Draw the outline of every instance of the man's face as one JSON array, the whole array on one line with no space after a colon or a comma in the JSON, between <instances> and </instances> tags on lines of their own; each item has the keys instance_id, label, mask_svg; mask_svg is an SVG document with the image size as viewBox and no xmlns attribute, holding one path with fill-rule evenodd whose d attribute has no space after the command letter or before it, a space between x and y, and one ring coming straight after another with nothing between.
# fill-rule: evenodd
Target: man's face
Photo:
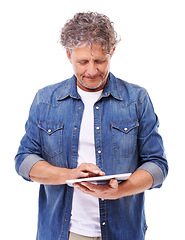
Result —
<instances>
[{"instance_id":1,"label":"man's face","mask_svg":"<svg viewBox=\"0 0 185 240\"><path fill-rule=\"evenodd\" d=\"M105 54L102 49L101 45L97 44L92 44L91 47L87 46L79 47L80 48L73 47L71 51L67 49L67 55L73 67L77 80L77 86L81 88L82 90L87 91L97 91L102 90L106 82L109 72L110 66L110 62L112 54Z\"/></svg>"}]
</instances>

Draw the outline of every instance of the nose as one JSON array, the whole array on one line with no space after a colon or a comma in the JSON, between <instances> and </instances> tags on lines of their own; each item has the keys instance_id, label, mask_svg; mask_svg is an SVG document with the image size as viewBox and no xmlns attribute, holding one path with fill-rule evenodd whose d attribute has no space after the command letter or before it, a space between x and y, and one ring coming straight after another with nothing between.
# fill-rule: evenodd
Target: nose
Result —
<instances>
[{"instance_id":1,"label":"nose","mask_svg":"<svg viewBox=\"0 0 185 240\"><path fill-rule=\"evenodd\" d=\"M97 74L98 70L96 64L95 65L94 61L90 61L87 68L87 74L90 76L95 76Z\"/></svg>"}]
</instances>

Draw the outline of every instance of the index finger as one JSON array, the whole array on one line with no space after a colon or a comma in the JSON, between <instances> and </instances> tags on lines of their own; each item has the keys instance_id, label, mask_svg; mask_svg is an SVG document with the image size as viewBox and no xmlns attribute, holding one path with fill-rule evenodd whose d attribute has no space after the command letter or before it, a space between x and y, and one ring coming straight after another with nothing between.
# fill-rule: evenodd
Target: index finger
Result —
<instances>
[{"instance_id":1,"label":"index finger","mask_svg":"<svg viewBox=\"0 0 185 240\"><path fill-rule=\"evenodd\" d=\"M101 170L97 165L90 163L84 163L79 166L82 168L82 171L85 171L93 173L96 175L104 176L106 174L102 171Z\"/></svg>"}]
</instances>

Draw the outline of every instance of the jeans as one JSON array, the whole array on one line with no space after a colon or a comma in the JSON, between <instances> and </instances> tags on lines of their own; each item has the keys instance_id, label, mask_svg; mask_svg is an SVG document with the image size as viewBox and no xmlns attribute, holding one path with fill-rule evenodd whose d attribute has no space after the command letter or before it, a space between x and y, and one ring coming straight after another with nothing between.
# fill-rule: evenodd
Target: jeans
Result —
<instances>
[{"instance_id":1,"label":"jeans","mask_svg":"<svg viewBox=\"0 0 185 240\"><path fill-rule=\"evenodd\" d=\"M69 231L69 236L68 240L101 240L101 237L89 237L80 235L70 232Z\"/></svg>"}]
</instances>

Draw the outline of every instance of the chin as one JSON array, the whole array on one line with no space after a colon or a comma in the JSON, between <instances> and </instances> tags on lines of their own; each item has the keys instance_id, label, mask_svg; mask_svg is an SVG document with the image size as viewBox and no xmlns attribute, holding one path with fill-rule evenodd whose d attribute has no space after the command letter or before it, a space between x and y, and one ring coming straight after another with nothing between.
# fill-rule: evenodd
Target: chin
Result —
<instances>
[{"instance_id":1,"label":"chin","mask_svg":"<svg viewBox=\"0 0 185 240\"><path fill-rule=\"evenodd\" d=\"M102 81L97 84L89 84L83 83L83 86L90 90L95 90L102 87L103 89L104 83L106 81Z\"/></svg>"}]
</instances>

